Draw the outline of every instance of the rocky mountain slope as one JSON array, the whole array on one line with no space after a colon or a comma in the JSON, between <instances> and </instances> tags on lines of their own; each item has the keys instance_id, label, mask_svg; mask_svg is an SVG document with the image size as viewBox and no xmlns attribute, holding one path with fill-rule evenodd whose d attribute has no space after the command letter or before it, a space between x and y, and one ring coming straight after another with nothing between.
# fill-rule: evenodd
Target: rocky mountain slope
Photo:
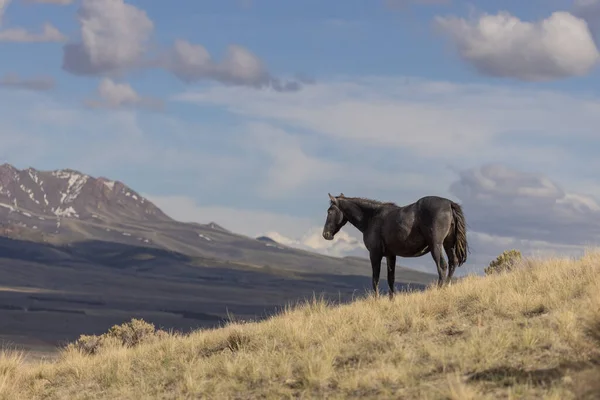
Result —
<instances>
[{"instance_id":1,"label":"rocky mountain slope","mask_svg":"<svg viewBox=\"0 0 600 400\"><path fill-rule=\"evenodd\" d=\"M298 250L282 245L263 242L232 233L214 223L204 224L184 223L176 221L165 214L151 202L123 183L100 177L96 178L74 170L41 171L31 168L20 170L9 164L0 165L0 234L7 237L59 245L63 245L92 240L160 248L190 256L215 258L241 262L262 266L267 265L285 269L312 270L346 273L356 273L365 267L356 265L346 268L343 261Z\"/></svg>"},{"instance_id":2,"label":"rocky mountain slope","mask_svg":"<svg viewBox=\"0 0 600 400\"><path fill-rule=\"evenodd\" d=\"M171 219L155 206L123 183L102 178L95 178L77 171L68 169L51 171L40 171L30 168L23 170L19 170L9 164L2 164L0 168L0 202L5 209L19 213L23 215L34 214L38 217L49 217L58 220L62 218L75 218L83 220L100 217L133 219L143 221L171 221Z\"/></svg>"}]
</instances>

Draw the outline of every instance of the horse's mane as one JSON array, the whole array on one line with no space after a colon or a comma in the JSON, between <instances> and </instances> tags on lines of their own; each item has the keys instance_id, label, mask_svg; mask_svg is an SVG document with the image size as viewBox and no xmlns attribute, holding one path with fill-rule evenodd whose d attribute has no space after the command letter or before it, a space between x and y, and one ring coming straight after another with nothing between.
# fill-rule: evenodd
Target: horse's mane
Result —
<instances>
[{"instance_id":1,"label":"horse's mane","mask_svg":"<svg viewBox=\"0 0 600 400\"><path fill-rule=\"evenodd\" d=\"M342 200L347 200L352 202L360 206L372 208L377 208L385 206L397 206L397 204L392 202L384 202L372 199L365 198L361 197L338 197L338 199Z\"/></svg>"}]
</instances>

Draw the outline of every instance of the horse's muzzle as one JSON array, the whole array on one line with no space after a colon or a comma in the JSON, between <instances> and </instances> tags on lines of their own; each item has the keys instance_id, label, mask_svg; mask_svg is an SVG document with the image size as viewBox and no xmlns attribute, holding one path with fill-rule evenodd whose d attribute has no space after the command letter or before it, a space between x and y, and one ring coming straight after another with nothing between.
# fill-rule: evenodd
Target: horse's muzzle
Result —
<instances>
[{"instance_id":1,"label":"horse's muzzle","mask_svg":"<svg viewBox=\"0 0 600 400\"><path fill-rule=\"evenodd\" d=\"M323 233L323 238L327 240L332 240L333 238L333 236L331 232L325 231Z\"/></svg>"}]
</instances>

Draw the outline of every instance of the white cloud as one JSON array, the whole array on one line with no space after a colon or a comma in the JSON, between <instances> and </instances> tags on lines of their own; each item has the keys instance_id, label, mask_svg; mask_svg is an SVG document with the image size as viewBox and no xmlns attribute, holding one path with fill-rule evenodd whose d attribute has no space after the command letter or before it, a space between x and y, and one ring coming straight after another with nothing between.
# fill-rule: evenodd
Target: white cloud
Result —
<instances>
[{"instance_id":1,"label":"white cloud","mask_svg":"<svg viewBox=\"0 0 600 400\"><path fill-rule=\"evenodd\" d=\"M115 82L109 78L103 78L98 87L98 93L99 99L93 99L86 101L87 105L94 108L110 108L115 109L127 107L138 107L156 110L161 109L163 105L160 100L153 98L140 96L129 84Z\"/></svg>"},{"instance_id":2,"label":"white cloud","mask_svg":"<svg viewBox=\"0 0 600 400\"><path fill-rule=\"evenodd\" d=\"M5 74L0 80L0 87L3 88L16 89L20 89L38 91L45 91L53 89L55 86L55 82L53 78L49 77L44 77L22 78L15 74Z\"/></svg>"},{"instance_id":3,"label":"white cloud","mask_svg":"<svg viewBox=\"0 0 600 400\"><path fill-rule=\"evenodd\" d=\"M600 205L597 199L584 194L568 193L557 184L544 175L524 172L499 164L490 164L462 171L459 180L451 185L450 190L463 204L468 222L478 232L531 241L581 246L586 245L600 245Z\"/></svg>"},{"instance_id":4,"label":"white cloud","mask_svg":"<svg viewBox=\"0 0 600 400\"><path fill-rule=\"evenodd\" d=\"M303 137L331 140L339 151L352 147L359 149L397 151L397 160L407 156L449 163L476 163L492 160L511 159L526 163L535 156L535 162L553 166L557 156L568 157L568 151L562 146L554 146L552 139L562 138L566 134L584 141L597 136L596 128L600 123L600 101L592 97L578 97L555 92L486 85L460 85L449 83L393 78L367 78L315 84L290 97L271 92L257 92L242 88L216 87L177 95L174 100L194 103L200 106L221 106L243 119L263 121L286 130L293 129L305 133Z\"/></svg>"},{"instance_id":5,"label":"white cloud","mask_svg":"<svg viewBox=\"0 0 600 400\"><path fill-rule=\"evenodd\" d=\"M120 73L127 69L141 66L154 25L144 11L130 4L126 4L123 0L82 0L77 16L81 29L81 42L68 44L64 47L63 68L71 73L83 75L95 75Z\"/></svg>"},{"instance_id":6,"label":"white cloud","mask_svg":"<svg viewBox=\"0 0 600 400\"><path fill-rule=\"evenodd\" d=\"M368 258L368 253L362 239L351 235L348 231L353 232L348 228L339 232L332 241L328 241L322 238L322 228L318 227L312 227L298 239L294 239L286 237L275 231L265 232L265 236L285 246L296 248L336 257L359 256Z\"/></svg>"},{"instance_id":7,"label":"white cloud","mask_svg":"<svg viewBox=\"0 0 600 400\"><path fill-rule=\"evenodd\" d=\"M436 17L436 23L452 40L462 58L473 66L481 73L492 76L514 78L527 81L545 81L585 75L597 65L599 54L587 24L585 20L567 12L557 11L544 20L533 22L522 21L507 12L500 12L495 15L485 14L475 21L468 21L462 18L452 17Z\"/></svg>"},{"instance_id":8,"label":"white cloud","mask_svg":"<svg viewBox=\"0 0 600 400\"><path fill-rule=\"evenodd\" d=\"M204 46L196 44L192 44L184 40L176 40L171 50L166 54L162 64L184 82L190 83L202 80L215 80L225 84L249 86L257 88L270 87L278 91L296 91L300 89L302 84L298 81L292 81L284 82L271 76L263 62L253 53L239 45L229 45L223 60L219 62L215 61Z\"/></svg>"},{"instance_id":9,"label":"white cloud","mask_svg":"<svg viewBox=\"0 0 600 400\"><path fill-rule=\"evenodd\" d=\"M268 78L268 74L265 67L262 62L258 57L247 50L239 46L230 46L222 63L215 63L207 50L202 45L195 45L183 40L178 40L174 43L170 61L173 63L170 65L172 72L185 81L194 81L209 77L214 77L219 80L227 82L234 82L251 85L257 84L258 85L263 84Z\"/></svg>"},{"instance_id":10,"label":"white cloud","mask_svg":"<svg viewBox=\"0 0 600 400\"><path fill-rule=\"evenodd\" d=\"M308 81L300 79L285 81L273 76L259 57L244 47L237 45L228 46L224 58L217 62L202 45L192 43L179 39L167 50L160 50L158 57L151 55L149 44L154 28L154 24L143 10L121 0L83 0L77 15L81 30L81 42L64 45L63 67L66 71L79 75L121 75L132 69L153 68L161 68L167 70L186 83L192 83L203 80L217 81L227 85L240 85L258 88L268 87L278 91L297 91Z\"/></svg>"},{"instance_id":11,"label":"white cloud","mask_svg":"<svg viewBox=\"0 0 600 400\"><path fill-rule=\"evenodd\" d=\"M20 42L24 43L43 42L63 42L68 38L60 32L55 26L49 23L44 23L41 33L36 33L20 27L8 28L4 28L0 29L0 42ZM9 4L10 4L11 0L0 0L0 26L2 26L4 15Z\"/></svg>"},{"instance_id":12,"label":"white cloud","mask_svg":"<svg viewBox=\"0 0 600 400\"><path fill-rule=\"evenodd\" d=\"M399 91L390 96L386 89L373 82L350 83L316 84L306 88L295 96L280 96L276 93L262 92L256 95L240 88L213 88L208 90L180 95L176 99L205 105L209 104L224 106L234 113L251 118L262 118L272 123L290 124L298 128L311 130L347 142L358 142L373 147L386 147L390 146L437 152L444 148L444 152L461 151L463 140L479 141L484 129L468 108L461 109L456 105L451 109L440 106L433 98L431 102L423 102L421 98L408 102L412 90L400 80L386 82ZM424 95L419 88L415 88L419 95ZM468 119L472 124L463 123Z\"/></svg>"}]
</instances>

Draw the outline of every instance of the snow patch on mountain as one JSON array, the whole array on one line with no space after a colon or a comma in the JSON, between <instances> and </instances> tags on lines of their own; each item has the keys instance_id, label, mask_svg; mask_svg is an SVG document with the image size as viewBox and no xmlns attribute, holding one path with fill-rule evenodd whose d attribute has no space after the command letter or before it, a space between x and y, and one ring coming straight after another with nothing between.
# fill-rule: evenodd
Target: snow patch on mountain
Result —
<instances>
[{"instance_id":1,"label":"snow patch on mountain","mask_svg":"<svg viewBox=\"0 0 600 400\"><path fill-rule=\"evenodd\" d=\"M63 208L58 208L54 210L54 214L58 217L77 217L79 216L75 209L73 207Z\"/></svg>"},{"instance_id":2,"label":"snow patch on mountain","mask_svg":"<svg viewBox=\"0 0 600 400\"><path fill-rule=\"evenodd\" d=\"M112 181L104 180L103 183L108 189L112 191L114 189L115 181Z\"/></svg>"}]
</instances>

